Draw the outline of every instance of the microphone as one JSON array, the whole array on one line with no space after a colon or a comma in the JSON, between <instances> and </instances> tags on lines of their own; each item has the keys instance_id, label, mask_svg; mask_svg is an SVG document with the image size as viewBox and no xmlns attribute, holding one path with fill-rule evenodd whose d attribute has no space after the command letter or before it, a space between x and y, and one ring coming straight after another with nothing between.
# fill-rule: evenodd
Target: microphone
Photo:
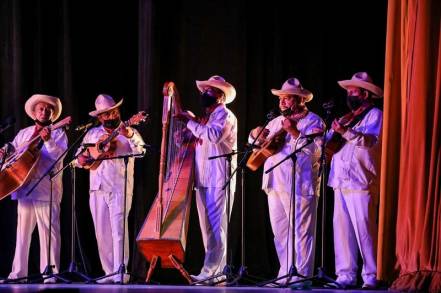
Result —
<instances>
[{"instance_id":1,"label":"microphone","mask_svg":"<svg viewBox=\"0 0 441 293\"><path fill-rule=\"evenodd\" d=\"M14 116L9 116L4 119L4 122L0 123L0 133L1 133L10 127L15 124L16 120Z\"/></svg>"},{"instance_id":2,"label":"microphone","mask_svg":"<svg viewBox=\"0 0 441 293\"><path fill-rule=\"evenodd\" d=\"M269 120L273 120L274 119L280 115L280 112L278 110L274 109L270 110L270 112L266 114L266 118Z\"/></svg>"},{"instance_id":3,"label":"microphone","mask_svg":"<svg viewBox=\"0 0 441 293\"><path fill-rule=\"evenodd\" d=\"M331 99L331 100L322 104L322 107L326 110L332 110L330 109L334 108L335 104L333 99Z\"/></svg>"},{"instance_id":4,"label":"microphone","mask_svg":"<svg viewBox=\"0 0 441 293\"><path fill-rule=\"evenodd\" d=\"M81 131L85 129L89 129L87 128L98 126L100 122L96 119L94 118L90 120L88 120L90 121L85 124L80 125L75 128L75 131Z\"/></svg>"}]
</instances>

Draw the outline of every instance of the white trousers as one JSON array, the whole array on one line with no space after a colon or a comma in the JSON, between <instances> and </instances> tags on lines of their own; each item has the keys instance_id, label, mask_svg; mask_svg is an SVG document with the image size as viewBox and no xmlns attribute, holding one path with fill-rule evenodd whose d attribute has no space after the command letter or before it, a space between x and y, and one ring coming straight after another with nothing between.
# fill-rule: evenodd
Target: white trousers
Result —
<instances>
[{"instance_id":1,"label":"white trousers","mask_svg":"<svg viewBox=\"0 0 441 293\"><path fill-rule=\"evenodd\" d=\"M89 204L95 228L98 249L102 267L106 275L118 271L121 264L122 250L124 244L124 263L126 267L129 259L128 221L128 217L131 206L132 199L132 195L127 195L126 205L125 226L125 236L123 241L124 199L124 193L113 193L98 190L90 192L90 197ZM115 275L115 280L119 280L119 275Z\"/></svg>"},{"instance_id":2,"label":"white trousers","mask_svg":"<svg viewBox=\"0 0 441 293\"><path fill-rule=\"evenodd\" d=\"M290 211L294 213L295 261L295 265L299 274L309 277L313 275L314 266L315 242L317 207L317 196L313 195L303 196L295 195L294 209L292 208L291 194L274 190L268 190L268 196L269 215L274 236L274 242L280 265L278 276L279 278L289 273L289 270L292 264L293 232Z\"/></svg>"},{"instance_id":3,"label":"white trousers","mask_svg":"<svg viewBox=\"0 0 441 293\"><path fill-rule=\"evenodd\" d=\"M202 188L200 187L196 189L196 201L205 253L204 264L199 275L201 277L209 277L222 271L226 264L227 250L227 223L228 219L226 209L226 192L220 188ZM230 207L232 207L234 196L234 192L230 196Z\"/></svg>"},{"instance_id":4,"label":"white trousers","mask_svg":"<svg viewBox=\"0 0 441 293\"><path fill-rule=\"evenodd\" d=\"M17 226L16 245L14 258L11 272L8 278L13 279L28 276L28 262L29 252L33 231L36 225L38 227L40 250L40 271L42 274L47 266L47 251L49 239L49 217L50 207L49 202L41 201L19 199L17 209ZM51 246L50 253L50 265L54 265L53 272L59 273L60 251L60 223L59 219L60 213L60 207L59 203L53 203L52 208Z\"/></svg>"},{"instance_id":5,"label":"white trousers","mask_svg":"<svg viewBox=\"0 0 441 293\"><path fill-rule=\"evenodd\" d=\"M334 189L334 213L333 218L334 240L336 274L339 278L356 282L358 252L359 249L363 260L362 277L365 283L372 283L376 278L376 239L377 235L376 212L376 207L372 195L367 191L347 191L339 189Z\"/></svg>"}]
</instances>

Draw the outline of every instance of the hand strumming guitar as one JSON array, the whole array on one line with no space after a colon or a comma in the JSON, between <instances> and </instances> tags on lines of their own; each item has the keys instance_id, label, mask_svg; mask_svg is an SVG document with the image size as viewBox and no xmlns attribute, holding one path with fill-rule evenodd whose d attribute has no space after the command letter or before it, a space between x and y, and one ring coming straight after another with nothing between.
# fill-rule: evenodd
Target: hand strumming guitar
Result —
<instances>
[{"instance_id":1,"label":"hand strumming guitar","mask_svg":"<svg viewBox=\"0 0 441 293\"><path fill-rule=\"evenodd\" d=\"M120 127L119 125L120 130L119 133L127 138L129 138L133 137L134 133L133 129L130 128L125 126L124 123L121 123Z\"/></svg>"},{"instance_id":2,"label":"hand strumming guitar","mask_svg":"<svg viewBox=\"0 0 441 293\"><path fill-rule=\"evenodd\" d=\"M336 118L332 123L332 126L331 126L334 131L342 135L347 131L347 127L343 126Z\"/></svg>"},{"instance_id":3,"label":"hand strumming guitar","mask_svg":"<svg viewBox=\"0 0 441 293\"><path fill-rule=\"evenodd\" d=\"M267 137L269 134L269 130L265 128L265 129L262 130L263 127L259 126L252 130L250 134L253 139L256 139L257 136L259 135L259 136L256 141L259 144L261 144L265 142Z\"/></svg>"},{"instance_id":4,"label":"hand strumming guitar","mask_svg":"<svg viewBox=\"0 0 441 293\"><path fill-rule=\"evenodd\" d=\"M51 137L51 132L50 128L46 127L44 127L40 132L39 134L43 141L48 141Z\"/></svg>"},{"instance_id":5,"label":"hand strumming guitar","mask_svg":"<svg viewBox=\"0 0 441 293\"><path fill-rule=\"evenodd\" d=\"M84 154L84 153L80 155L77 160L80 165L82 166L86 166L91 164L94 160L92 157L87 154Z\"/></svg>"}]
</instances>

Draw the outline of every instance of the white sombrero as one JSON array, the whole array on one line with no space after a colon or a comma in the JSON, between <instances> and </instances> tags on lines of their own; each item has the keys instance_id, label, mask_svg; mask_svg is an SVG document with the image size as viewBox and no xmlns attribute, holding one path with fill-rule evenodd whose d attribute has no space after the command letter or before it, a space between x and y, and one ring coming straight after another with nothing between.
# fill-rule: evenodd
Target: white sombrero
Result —
<instances>
[{"instance_id":1,"label":"white sombrero","mask_svg":"<svg viewBox=\"0 0 441 293\"><path fill-rule=\"evenodd\" d=\"M61 114L62 109L62 105L60 99L57 97L55 97L47 95L40 94L36 94L34 95L33 95L26 101L25 106L25 111L28 116L34 120L36 119L34 112L34 108L37 103L43 102L49 104L53 106L53 113L51 119L52 122L56 121L59 117Z\"/></svg>"},{"instance_id":2,"label":"white sombrero","mask_svg":"<svg viewBox=\"0 0 441 293\"><path fill-rule=\"evenodd\" d=\"M374 84L373 83L371 77L365 72L359 72L354 74L350 80L346 80L338 81L338 83L342 88L346 89L351 86L365 89L374 94L372 98L381 98L383 97L383 93L382 89Z\"/></svg>"},{"instance_id":3,"label":"white sombrero","mask_svg":"<svg viewBox=\"0 0 441 293\"><path fill-rule=\"evenodd\" d=\"M88 114L93 117L97 117L100 114L109 111L118 107L122 104L123 100L122 98L118 103L115 103L114 99L110 96L105 94L102 94L98 95L95 101L95 105L96 109Z\"/></svg>"},{"instance_id":4,"label":"white sombrero","mask_svg":"<svg viewBox=\"0 0 441 293\"><path fill-rule=\"evenodd\" d=\"M210 77L208 80L204 81L196 81L197 88L198 88L200 92L204 92L207 87L214 87L219 89L223 91L226 99L225 104L231 103L235 98L236 96L236 92L235 88L222 77L217 75Z\"/></svg>"},{"instance_id":5,"label":"white sombrero","mask_svg":"<svg viewBox=\"0 0 441 293\"><path fill-rule=\"evenodd\" d=\"M290 78L284 82L281 89L280 90L274 89L271 90L272 94L277 96L284 95L296 95L301 96L306 98L304 102L310 102L313 98L313 94L308 90L303 88L300 82L297 78Z\"/></svg>"}]
</instances>

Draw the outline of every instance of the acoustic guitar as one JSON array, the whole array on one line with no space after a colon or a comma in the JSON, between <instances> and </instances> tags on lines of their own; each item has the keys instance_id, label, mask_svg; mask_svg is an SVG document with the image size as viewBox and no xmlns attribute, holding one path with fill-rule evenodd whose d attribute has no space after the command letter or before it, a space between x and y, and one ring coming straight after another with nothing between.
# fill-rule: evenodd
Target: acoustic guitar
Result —
<instances>
[{"instance_id":1,"label":"acoustic guitar","mask_svg":"<svg viewBox=\"0 0 441 293\"><path fill-rule=\"evenodd\" d=\"M136 114L132 116L128 121L122 122L120 126L115 129L110 133L102 135L99 139L93 146L89 146L87 149L91 158L94 160L89 164L84 165L83 168L93 170L97 169L101 163L103 159L108 158L114 157L117 146L117 141L116 137L119 135L123 125L127 127L140 124L141 122L145 122L149 115L144 112L146 111L141 111Z\"/></svg>"},{"instance_id":2,"label":"acoustic guitar","mask_svg":"<svg viewBox=\"0 0 441 293\"><path fill-rule=\"evenodd\" d=\"M250 170L255 171L260 168L268 158L280 151L285 143L287 132L282 128L273 136L262 143L259 149L253 151L248 160L246 165ZM290 111L281 114L296 122L303 118L308 114L307 110L298 113L293 115Z\"/></svg>"},{"instance_id":3,"label":"acoustic guitar","mask_svg":"<svg viewBox=\"0 0 441 293\"><path fill-rule=\"evenodd\" d=\"M39 135L38 135L21 145L10 154L7 155L6 159L1 168L0 175L0 200L12 193L22 186L27 181L40 157L41 153L41 148L43 145L43 141ZM52 131L70 124L72 120L70 116L68 116L55 124L47 126Z\"/></svg>"}]
</instances>

